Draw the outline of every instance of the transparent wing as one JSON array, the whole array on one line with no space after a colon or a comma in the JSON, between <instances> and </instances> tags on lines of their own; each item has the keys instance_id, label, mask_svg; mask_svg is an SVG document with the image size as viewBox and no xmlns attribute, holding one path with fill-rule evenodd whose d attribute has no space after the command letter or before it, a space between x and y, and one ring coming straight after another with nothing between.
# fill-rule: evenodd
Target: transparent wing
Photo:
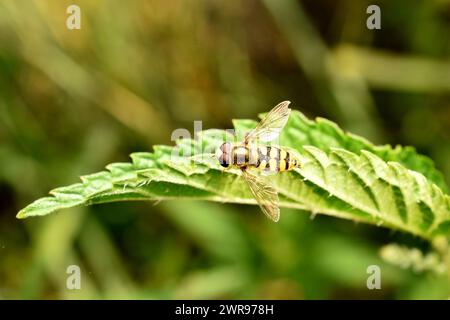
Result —
<instances>
[{"instance_id":1,"label":"transparent wing","mask_svg":"<svg viewBox=\"0 0 450 320\"><path fill-rule=\"evenodd\" d=\"M253 175L246 170L242 170L242 174L244 178L249 186L251 191L258 203L261 209L265 215L273 221L276 222L278 221L280 216L279 203L278 195L276 190L260 176Z\"/></svg>"},{"instance_id":2,"label":"transparent wing","mask_svg":"<svg viewBox=\"0 0 450 320\"><path fill-rule=\"evenodd\" d=\"M271 141L278 137L281 131L287 122L290 114L291 109L288 107L291 101L283 101L273 108L258 124L245 138L245 143L248 143L253 140L257 141L258 140L265 142Z\"/></svg>"}]
</instances>

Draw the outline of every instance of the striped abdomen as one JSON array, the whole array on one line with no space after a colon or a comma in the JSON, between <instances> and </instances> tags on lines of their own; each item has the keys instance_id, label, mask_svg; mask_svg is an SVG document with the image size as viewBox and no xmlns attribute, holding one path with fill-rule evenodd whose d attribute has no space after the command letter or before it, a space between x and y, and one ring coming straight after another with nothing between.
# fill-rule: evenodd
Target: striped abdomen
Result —
<instances>
[{"instance_id":1,"label":"striped abdomen","mask_svg":"<svg viewBox=\"0 0 450 320\"><path fill-rule=\"evenodd\" d=\"M234 146L232 149L232 164L239 167L245 167L247 166L256 168L263 171L278 172L290 170L298 166L298 161L294 158L290 152L282 148L271 146Z\"/></svg>"}]
</instances>

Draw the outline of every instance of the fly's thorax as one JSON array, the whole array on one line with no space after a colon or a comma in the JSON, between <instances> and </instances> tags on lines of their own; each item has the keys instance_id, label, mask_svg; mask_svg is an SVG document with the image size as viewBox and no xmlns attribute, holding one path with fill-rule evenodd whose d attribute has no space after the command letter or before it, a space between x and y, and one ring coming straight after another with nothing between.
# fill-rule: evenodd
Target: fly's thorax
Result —
<instances>
[{"instance_id":1,"label":"fly's thorax","mask_svg":"<svg viewBox=\"0 0 450 320\"><path fill-rule=\"evenodd\" d=\"M232 158L232 164L239 167L247 166L249 164L250 158L250 148L244 145L234 145L232 148L231 152Z\"/></svg>"}]
</instances>

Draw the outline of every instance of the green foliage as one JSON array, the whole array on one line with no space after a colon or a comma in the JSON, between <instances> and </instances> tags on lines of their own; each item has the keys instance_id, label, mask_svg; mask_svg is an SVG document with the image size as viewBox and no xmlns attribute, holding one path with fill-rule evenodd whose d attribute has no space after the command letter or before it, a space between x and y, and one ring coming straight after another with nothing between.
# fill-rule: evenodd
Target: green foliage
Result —
<instances>
[{"instance_id":1,"label":"green foliage","mask_svg":"<svg viewBox=\"0 0 450 320\"><path fill-rule=\"evenodd\" d=\"M450 228L450 200L443 190L448 190L441 175L429 158L419 155L410 147L375 146L363 138L343 132L337 125L325 119L309 120L296 110L292 115L281 136L281 145L294 149L298 152L302 165L301 169L274 175L273 182L279 192L281 206L306 210L314 214L323 214L380 225L404 231L429 239L441 234L448 235ZM211 151L218 147L227 133L221 130L207 130L200 133L196 140L186 139L178 141L176 147L155 146L153 153L135 153L131 155L132 163L115 163L107 166L108 170L82 177L82 182L65 187L55 189L50 192L52 196L39 199L19 212L18 218L45 215L60 209L106 202L132 200L151 200L155 201L184 198L239 203L256 204L237 170L224 171L206 150ZM256 122L248 120L233 121L238 136L254 126Z\"/></svg>"},{"instance_id":2,"label":"green foliage","mask_svg":"<svg viewBox=\"0 0 450 320\"><path fill-rule=\"evenodd\" d=\"M396 244L390 244L381 248L380 255L384 260L394 265L396 265L404 269L410 268L416 273L427 271L433 271L438 274L446 273L446 266L443 260L437 252L432 251L428 253L424 254L417 248L408 248L408 247Z\"/></svg>"}]
</instances>

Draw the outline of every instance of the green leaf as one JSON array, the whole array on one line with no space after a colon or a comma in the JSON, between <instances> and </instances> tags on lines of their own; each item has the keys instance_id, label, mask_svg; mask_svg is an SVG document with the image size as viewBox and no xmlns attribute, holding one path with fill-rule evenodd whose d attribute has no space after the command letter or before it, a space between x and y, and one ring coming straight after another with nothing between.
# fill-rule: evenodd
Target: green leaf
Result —
<instances>
[{"instance_id":1,"label":"green leaf","mask_svg":"<svg viewBox=\"0 0 450 320\"><path fill-rule=\"evenodd\" d=\"M299 155L302 165L301 169L274 175L272 180L280 195L280 206L306 210L316 214L325 214L337 217L370 223L404 231L429 239L441 234L448 236L450 232L450 200L443 190L447 190L443 177L434 167L432 160L419 154L412 147L375 146L363 138L344 132L335 124L325 119L309 120L298 111L294 111L280 138L281 145L294 149ZM153 153L132 153L132 163L115 163L107 166L108 170L82 177L82 182L69 186L55 189L50 192L51 196L37 200L18 213L18 218L45 215L60 209L106 202L132 200L145 200L194 199L249 204L257 204L236 169L224 172L211 153L218 147L228 133L222 130L207 130L200 133L196 140L186 139L178 141L175 147L155 146ZM249 120L235 120L234 125L238 136L242 137L243 133L254 127L257 122Z\"/></svg>"},{"instance_id":2,"label":"green leaf","mask_svg":"<svg viewBox=\"0 0 450 320\"><path fill-rule=\"evenodd\" d=\"M404 269L412 269L414 272L419 273L427 271L432 271L441 274L445 273L447 268L445 263L438 253L433 251L425 254L417 248L410 248L396 244L390 244L382 247L380 251L381 257L386 261L392 264L400 267Z\"/></svg>"}]
</instances>

